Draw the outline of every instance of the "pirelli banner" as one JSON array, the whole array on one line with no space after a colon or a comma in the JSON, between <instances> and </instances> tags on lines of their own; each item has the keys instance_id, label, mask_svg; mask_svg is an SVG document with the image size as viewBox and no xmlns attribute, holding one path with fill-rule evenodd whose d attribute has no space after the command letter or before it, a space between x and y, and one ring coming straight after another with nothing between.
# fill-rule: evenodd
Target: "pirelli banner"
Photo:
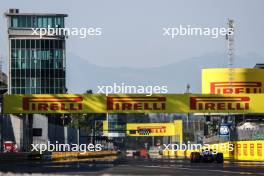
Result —
<instances>
[{"instance_id":1,"label":"pirelli banner","mask_svg":"<svg viewBox=\"0 0 264 176\"><path fill-rule=\"evenodd\" d=\"M174 123L128 123L127 126L127 135L130 136L172 136L176 135L175 132L175 127Z\"/></svg>"},{"instance_id":2,"label":"pirelli banner","mask_svg":"<svg viewBox=\"0 0 264 176\"><path fill-rule=\"evenodd\" d=\"M257 93L264 93L264 69L242 68L235 68L231 69L227 68L211 68L209 69L203 69L202 72L202 93L205 94L241 94L252 93L250 94Z\"/></svg>"},{"instance_id":3,"label":"pirelli banner","mask_svg":"<svg viewBox=\"0 0 264 176\"><path fill-rule=\"evenodd\" d=\"M230 95L196 94L158 94L150 96L142 94L132 95L134 94L116 94L107 96L103 94L34 94L28 95L4 95L4 113L10 113L14 114L19 113L83 113L160 113L185 113L192 112L196 113L200 112L213 113L217 112L234 113L264 113L264 94L248 94Z\"/></svg>"}]
</instances>

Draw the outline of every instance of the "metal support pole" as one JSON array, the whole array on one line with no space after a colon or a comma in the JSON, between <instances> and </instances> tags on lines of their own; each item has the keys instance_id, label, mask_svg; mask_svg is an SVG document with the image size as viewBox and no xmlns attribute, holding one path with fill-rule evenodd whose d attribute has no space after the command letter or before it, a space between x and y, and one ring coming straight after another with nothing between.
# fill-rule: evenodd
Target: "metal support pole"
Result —
<instances>
[{"instance_id":1,"label":"metal support pole","mask_svg":"<svg viewBox=\"0 0 264 176\"><path fill-rule=\"evenodd\" d=\"M1 125L1 133L0 138L1 136L1 141L0 144L1 142L0 146L1 144L0 150L1 148L1 152L3 152L3 133L4 129L3 131L4 124L3 126L4 119L3 110L3 100L2 98L1 109L1 118L0 116L1 120L0 118L1 122L0 121Z\"/></svg>"},{"instance_id":2,"label":"metal support pole","mask_svg":"<svg viewBox=\"0 0 264 176\"><path fill-rule=\"evenodd\" d=\"M78 134L77 141L79 147L80 145L80 128L79 117L79 113L77 117L78 118L77 122L78 120Z\"/></svg>"},{"instance_id":3,"label":"metal support pole","mask_svg":"<svg viewBox=\"0 0 264 176\"><path fill-rule=\"evenodd\" d=\"M93 131L92 129L93 135L93 141L92 142L94 146L95 144L95 138L96 126L96 122L95 115L93 115Z\"/></svg>"}]
</instances>

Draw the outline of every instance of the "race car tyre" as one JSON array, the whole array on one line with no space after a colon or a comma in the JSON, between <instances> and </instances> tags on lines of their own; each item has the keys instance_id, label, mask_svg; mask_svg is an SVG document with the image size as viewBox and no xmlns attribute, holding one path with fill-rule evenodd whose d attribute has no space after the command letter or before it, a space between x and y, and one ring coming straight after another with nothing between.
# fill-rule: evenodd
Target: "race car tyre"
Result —
<instances>
[{"instance_id":1,"label":"race car tyre","mask_svg":"<svg viewBox=\"0 0 264 176\"><path fill-rule=\"evenodd\" d=\"M190 162L193 163L201 162L200 161L201 157L199 152L191 152L190 158Z\"/></svg>"},{"instance_id":2,"label":"race car tyre","mask_svg":"<svg viewBox=\"0 0 264 176\"><path fill-rule=\"evenodd\" d=\"M223 163L224 157L223 158L223 153L218 153L216 154L216 158L215 158L217 163Z\"/></svg>"}]
</instances>

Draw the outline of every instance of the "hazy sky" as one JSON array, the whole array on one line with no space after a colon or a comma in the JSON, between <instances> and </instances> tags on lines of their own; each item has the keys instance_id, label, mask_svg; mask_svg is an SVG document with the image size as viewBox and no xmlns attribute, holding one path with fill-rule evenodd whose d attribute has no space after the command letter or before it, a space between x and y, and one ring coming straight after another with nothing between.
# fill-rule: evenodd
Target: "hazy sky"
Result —
<instances>
[{"instance_id":1,"label":"hazy sky","mask_svg":"<svg viewBox=\"0 0 264 176\"><path fill-rule=\"evenodd\" d=\"M236 26L235 42L236 54L240 55L248 53L255 53L264 56L264 52L263 48L264 40L263 30L264 24L264 1L260 0L220 0L216 1L208 0L116 0L76 0L72 1L68 0L44 0L40 1L32 0L7 0L1 2L0 11L2 14L10 8L19 8L21 12L67 13L69 16L66 20L66 27L99 27L103 28L103 36L83 39L71 36L67 41L67 51L86 59L90 62L98 65L107 66L151 67L167 64L191 57L197 56L201 56L207 53L221 53L226 52L226 42L224 38L212 39L209 37L178 37L173 40L163 36L163 27L177 27L181 24L196 27L226 27L227 18L234 18ZM6 22L5 17L2 15L0 30L0 52L5 56L7 55Z\"/></svg>"}]
</instances>

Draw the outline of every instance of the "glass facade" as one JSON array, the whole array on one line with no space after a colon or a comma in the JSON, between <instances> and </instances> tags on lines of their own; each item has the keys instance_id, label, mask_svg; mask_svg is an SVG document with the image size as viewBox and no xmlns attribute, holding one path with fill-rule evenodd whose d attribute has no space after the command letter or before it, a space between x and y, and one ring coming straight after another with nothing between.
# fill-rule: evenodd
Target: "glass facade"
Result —
<instances>
[{"instance_id":1,"label":"glass facade","mask_svg":"<svg viewBox=\"0 0 264 176\"><path fill-rule=\"evenodd\" d=\"M17 15L9 17L11 18L10 26L8 27L15 28L47 28L49 25L52 29L53 28L57 27L64 28L64 17L62 16L37 16Z\"/></svg>"},{"instance_id":2,"label":"glass facade","mask_svg":"<svg viewBox=\"0 0 264 176\"><path fill-rule=\"evenodd\" d=\"M10 88L12 94L35 94L58 93L65 93L65 40L55 39L10 39L11 44L10 53L11 51L10 69L11 75L10 81L11 90Z\"/></svg>"}]
</instances>

